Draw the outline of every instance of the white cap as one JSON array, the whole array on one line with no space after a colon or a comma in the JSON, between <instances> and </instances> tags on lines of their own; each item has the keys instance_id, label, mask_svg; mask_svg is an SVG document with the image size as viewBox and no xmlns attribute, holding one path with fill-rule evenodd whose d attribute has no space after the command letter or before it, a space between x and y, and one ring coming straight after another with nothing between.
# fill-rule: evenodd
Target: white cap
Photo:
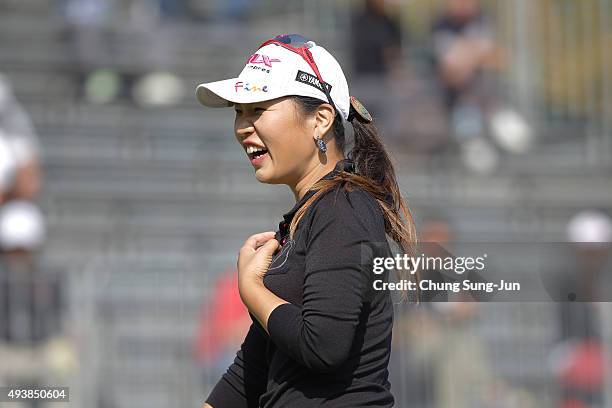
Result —
<instances>
[{"instance_id":1,"label":"white cap","mask_svg":"<svg viewBox=\"0 0 612 408\"><path fill-rule=\"evenodd\" d=\"M328 103L326 95L314 71L302 56L275 43L271 43L259 49L247 59L247 63L238 77L198 85L196 91L197 100L204 105L211 107L229 107L236 103L251 103L260 102L286 96L295 95L313 97ZM330 95L336 109L346 121L349 115L350 101L348 85L342 69L337 61L327 50L311 41L306 43L323 80L330 87Z\"/></svg>"},{"instance_id":2,"label":"white cap","mask_svg":"<svg viewBox=\"0 0 612 408\"><path fill-rule=\"evenodd\" d=\"M608 243L612 241L612 222L609 216L599 211L593 210L586 210L580 212L572 217L567 227L567 237L570 242L579 243Z\"/></svg>"},{"instance_id":3,"label":"white cap","mask_svg":"<svg viewBox=\"0 0 612 408\"><path fill-rule=\"evenodd\" d=\"M19 200L12 200L5 204L0 211L0 247L5 250L20 249L26 249L33 250L39 247L43 243L46 234L43 216L38 207L29 201Z\"/></svg>"}]
</instances>

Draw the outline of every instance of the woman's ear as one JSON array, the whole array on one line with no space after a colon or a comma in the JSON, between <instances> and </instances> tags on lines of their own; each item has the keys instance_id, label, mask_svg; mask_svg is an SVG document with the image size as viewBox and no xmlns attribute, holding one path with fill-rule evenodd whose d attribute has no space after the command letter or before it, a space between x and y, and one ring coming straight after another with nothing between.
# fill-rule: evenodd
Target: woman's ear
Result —
<instances>
[{"instance_id":1,"label":"woman's ear","mask_svg":"<svg viewBox=\"0 0 612 408\"><path fill-rule=\"evenodd\" d=\"M319 106L315 114L315 131L313 136L316 140L317 137L323 138L332 127L333 126L335 110L330 104L324 103Z\"/></svg>"}]
</instances>

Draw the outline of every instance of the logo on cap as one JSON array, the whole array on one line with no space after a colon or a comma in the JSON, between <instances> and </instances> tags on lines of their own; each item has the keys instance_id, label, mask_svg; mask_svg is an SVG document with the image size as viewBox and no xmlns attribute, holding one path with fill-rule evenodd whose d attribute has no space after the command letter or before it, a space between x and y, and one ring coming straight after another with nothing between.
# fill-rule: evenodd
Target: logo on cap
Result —
<instances>
[{"instance_id":1,"label":"logo on cap","mask_svg":"<svg viewBox=\"0 0 612 408\"><path fill-rule=\"evenodd\" d=\"M237 81L235 84L235 92L242 90L250 92L257 92L259 91L264 92L268 92L268 85L263 86L249 83L250 82L243 83L243 81Z\"/></svg>"},{"instance_id":2,"label":"logo on cap","mask_svg":"<svg viewBox=\"0 0 612 408\"><path fill-rule=\"evenodd\" d=\"M325 92L321 83L317 77L304 71L298 70L295 80L302 83L312 86L318 89L323 92ZM329 83L323 82L324 85L327 89L329 93L333 87Z\"/></svg>"},{"instance_id":3,"label":"logo on cap","mask_svg":"<svg viewBox=\"0 0 612 408\"><path fill-rule=\"evenodd\" d=\"M255 53L256 54L253 54L248 58L247 63L256 64L263 64L269 67L272 67L272 63L275 62L280 62L281 60L277 58L270 58L269 56Z\"/></svg>"}]
</instances>

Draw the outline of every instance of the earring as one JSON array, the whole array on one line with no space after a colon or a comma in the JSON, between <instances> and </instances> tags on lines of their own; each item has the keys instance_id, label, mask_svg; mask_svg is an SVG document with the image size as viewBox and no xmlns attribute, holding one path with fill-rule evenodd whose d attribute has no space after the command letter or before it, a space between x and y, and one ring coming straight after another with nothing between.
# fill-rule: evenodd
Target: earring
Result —
<instances>
[{"instance_id":1,"label":"earring","mask_svg":"<svg viewBox=\"0 0 612 408\"><path fill-rule=\"evenodd\" d=\"M319 150L323 153L325 153L327 149L325 142L318 136L316 138L316 143Z\"/></svg>"}]
</instances>

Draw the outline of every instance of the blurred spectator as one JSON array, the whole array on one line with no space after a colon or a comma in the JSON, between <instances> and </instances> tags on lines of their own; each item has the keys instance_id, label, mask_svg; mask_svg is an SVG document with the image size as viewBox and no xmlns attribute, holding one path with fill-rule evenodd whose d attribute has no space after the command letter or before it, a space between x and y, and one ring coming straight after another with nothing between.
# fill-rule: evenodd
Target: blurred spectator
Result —
<instances>
[{"instance_id":1,"label":"blurred spectator","mask_svg":"<svg viewBox=\"0 0 612 408\"><path fill-rule=\"evenodd\" d=\"M7 78L0 76L0 265L0 362L0 381L22 386L44 385L48 367L41 360L41 349L51 337L57 334L60 326L61 284L60 277L38 266L36 255L44 240L45 232L43 217L36 204L41 186L39 143L27 114L17 102Z\"/></svg>"},{"instance_id":2,"label":"blurred spectator","mask_svg":"<svg viewBox=\"0 0 612 408\"><path fill-rule=\"evenodd\" d=\"M414 315L409 318L415 322L408 325L409 342L416 365L422 367L425 373L430 373L433 402L429 401L428 406L439 407L456 407L501 406L488 399L491 391L497 384L490 370L486 349L477 332L477 322L479 311L478 305L466 294L449 294L442 292L422 294L427 300L421 308L415 310ZM448 222L444 217L434 216L425 220L419 228L419 249L429 257L450 255L444 247L453 242L453 232ZM447 280L446 275L434 270L423 270L419 279L439 281Z\"/></svg>"},{"instance_id":3,"label":"blurred spectator","mask_svg":"<svg viewBox=\"0 0 612 408\"><path fill-rule=\"evenodd\" d=\"M44 235L43 218L35 203L38 198L41 187L40 154L39 142L29 118L25 111L18 103L13 93L9 81L0 75L0 156L4 156L0 178L0 245L0 251L5 254L14 250L26 249L33 252L40 244Z\"/></svg>"},{"instance_id":4,"label":"blurred spectator","mask_svg":"<svg viewBox=\"0 0 612 408\"><path fill-rule=\"evenodd\" d=\"M4 146L0 148L5 156L13 156L2 167L6 168L0 172L0 177L4 172L5 176L12 173L9 182L5 182L4 200L17 199L33 200L37 198L41 186L40 166L39 143L31 123L25 111L18 103L7 80L0 73L0 137ZM10 172L8 164L10 161L14 162L14 169Z\"/></svg>"},{"instance_id":5,"label":"blurred spectator","mask_svg":"<svg viewBox=\"0 0 612 408\"><path fill-rule=\"evenodd\" d=\"M400 26L386 13L384 0L365 0L363 8L352 17L351 25L350 45L353 62L353 70L356 77L353 81L353 92L365 101L366 107L377 121L384 135L385 124L388 120L388 109L392 103L389 99L389 91L390 87L387 81L390 73L396 68L400 60Z\"/></svg>"},{"instance_id":6,"label":"blurred spectator","mask_svg":"<svg viewBox=\"0 0 612 408\"><path fill-rule=\"evenodd\" d=\"M47 316L44 320L43 315L50 311L47 304L42 309L38 303L41 299L37 297L37 274L35 258L36 251L40 249L45 237L45 232L42 217L38 208L26 201L14 200L0 208L0 272L3 303L1 321L1 339L15 344L27 344L39 341L43 338L46 331L43 325L54 323L50 320L56 316Z\"/></svg>"},{"instance_id":7,"label":"blurred spectator","mask_svg":"<svg viewBox=\"0 0 612 408\"><path fill-rule=\"evenodd\" d=\"M122 88L123 79L118 71L111 66L114 62L112 44L112 31L110 27L114 24L121 25L121 15L118 4L113 0L64 0L60 7L61 11L67 22L66 34L69 41L74 76L79 85L76 97L95 103L108 103L125 94ZM132 2L127 2L122 6L129 8Z\"/></svg>"},{"instance_id":8,"label":"blurred spectator","mask_svg":"<svg viewBox=\"0 0 612 408\"><path fill-rule=\"evenodd\" d=\"M67 34L71 41L72 51L76 74L80 76L83 82L85 73L96 67L103 65L109 59L110 49L105 39L106 33L105 27L113 18L113 3L109 0L65 0L61 3L60 10L67 22Z\"/></svg>"},{"instance_id":9,"label":"blurred spectator","mask_svg":"<svg viewBox=\"0 0 612 408\"><path fill-rule=\"evenodd\" d=\"M183 96L184 91L182 81L167 68L176 64L176 30L162 24L165 20L185 17L185 0L130 0L126 2L118 2L114 0L66 0L62 10L68 22L67 34L70 40L74 62L74 74L79 85L78 97L90 103L105 104L121 101L149 106L154 105L170 105L178 103Z\"/></svg>"},{"instance_id":10,"label":"blurred spectator","mask_svg":"<svg viewBox=\"0 0 612 408\"><path fill-rule=\"evenodd\" d=\"M404 57L408 44L403 43L407 37L408 27L402 25L398 19L399 3L382 0L364 0L362 4L351 20L352 33L349 37L353 62L352 66L355 77L352 81L352 92L362 100L377 122L385 141L409 153L421 153L429 155L445 150L448 144L448 127L444 119L445 112L436 96L435 85L431 79L416 75L408 61Z\"/></svg>"},{"instance_id":11,"label":"blurred spectator","mask_svg":"<svg viewBox=\"0 0 612 408\"><path fill-rule=\"evenodd\" d=\"M249 328L251 321L248 312L241 299L238 289L238 275L236 270L230 269L222 274L210 292L214 297L206 300L202 306L201 315L197 336L194 344L195 358L203 368L203 372L216 378L225 372L232 362Z\"/></svg>"},{"instance_id":12,"label":"blurred spectator","mask_svg":"<svg viewBox=\"0 0 612 408\"><path fill-rule=\"evenodd\" d=\"M484 118L486 101L484 101L484 85L481 74L493 46L492 32L481 8L479 0L445 0L443 12L433 24L432 31L435 71L441 88L452 134L454 138L463 148L464 159L468 165L474 164L473 169L482 172L488 172L496 166L497 158L489 145L483 138L485 130Z\"/></svg>"},{"instance_id":13,"label":"blurred spectator","mask_svg":"<svg viewBox=\"0 0 612 408\"><path fill-rule=\"evenodd\" d=\"M442 14L434 22L432 28L434 62L435 70L442 92L449 120L449 126L455 140L462 150L463 159L467 166L476 172L487 173L492 171L498 164L498 154L492 143L487 139L489 122L491 119L492 136L498 139L502 148L519 151L524 150L529 130L521 116L509 108L505 108L499 115L495 115L494 105L495 99L492 94L490 83L483 78L484 70L496 69L503 66L502 49L496 41L488 19L483 10L479 0L446 0Z\"/></svg>"},{"instance_id":14,"label":"blurred spectator","mask_svg":"<svg viewBox=\"0 0 612 408\"><path fill-rule=\"evenodd\" d=\"M0 383L29 388L66 380L66 376L73 369L75 357L71 347L62 335L63 329L62 318L65 308L64 280L60 272L39 264L37 255L45 238L43 219L38 208L30 202L22 200L12 200L3 206L0 213L0 331ZM33 402L30 406L35 407L40 406Z\"/></svg>"},{"instance_id":15,"label":"blurred spectator","mask_svg":"<svg viewBox=\"0 0 612 408\"><path fill-rule=\"evenodd\" d=\"M573 259L566 263L566 270L562 271L561 278L557 277L561 296L558 310L560 326L559 341L550 355L561 391L560 407L572 407L576 406L592 408L603 406L604 356L602 337L600 331L601 323L599 313L600 302L596 302L603 294L597 292L602 286L602 279L610 279L603 274L610 269L610 259L612 235L612 219L601 211L588 210L577 213L569 222L567 228L567 238L574 248Z\"/></svg>"},{"instance_id":16,"label":"blurred spectator","mask_svg":"<svg viewBox=\"0 0 612 408\"><path fill-rule=\"evenodd\" d=\"M399 25L386 13L384 0L365 0L363 10L353 18L351 42L354 70L357 75L373 75L382 76L388 74L394 67L400 58L401 33Z\"/></svg>"},{"instance_id":17,"label":"blurred spectator","mask_svg":"<svg viewBox=\"0 0 612 408\"><path fill-rule=\"evenodd\" d=\"M483 69L496 66L498 51L491 28L481 8L479 0L446 0L444 12L434 23L432 28L434 53L438 76L443 87L446 105L450 112L460 100L476 89Z\"/></svg>"}]
</instances>

